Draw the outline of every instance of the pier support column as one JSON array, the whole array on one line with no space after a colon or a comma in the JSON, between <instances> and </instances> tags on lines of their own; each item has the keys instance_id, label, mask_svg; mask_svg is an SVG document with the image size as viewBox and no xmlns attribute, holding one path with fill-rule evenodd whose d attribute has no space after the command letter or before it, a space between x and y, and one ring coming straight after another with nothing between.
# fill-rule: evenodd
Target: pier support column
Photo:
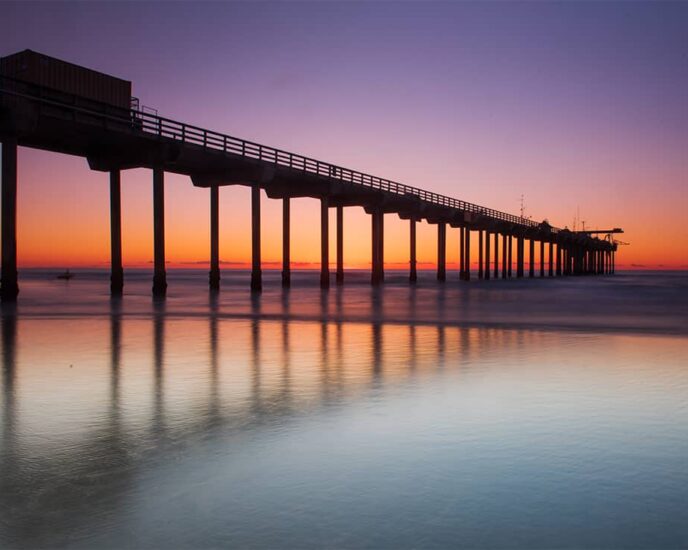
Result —
<instances>
[{"instance_id":1,"label":"pier support column","mask_svg":"<svg viewBox=\"0 0 688 550\"><path fill-rule=\"evenodd\" d=\"M549 277L553 277L554 273L553 268L553 261L554 245L553 241L549 241L548 265L548 273Z\"/></svg>"},{"instance_id":2,"label":"pier support column","mask_svg":"<svg viewBox=\"0 0 688 550\"><path fill-rule=\"evenodd\" d=\"M320 286L323 290L329 288L330 284L329 259L329 202L327 197L321 197L320 201L321 205L321 263Z\"/></svg>"},{"instance_id":3,"label":"pier support column","mask_svg":"<svg viewBox=\"0 0 688 550\"><path fill-rule=\"evenodd\" d=\"M529 278L533 278L535 274L535 240L531 238L529 241Z\"/></svg>"},{"instance_id":4,"label":"pier support column","mask_svg":"<svg viewBox=\"0 0 688 550\"><path fill-rule=\"evenodd\" d=\"M567 270L567 256L566 245L564 245L561 250L562 264L562 275L564 276L568 275Z\"/></svg>"},{"instance_id":5,"label":"pier support column","mask_svg":"<svg viewBox=\"0 0 688 550\"><path fill-rule=\"evenodd\" d=\"M478 230L478 244L479 248L478 255L478 279L483 279L483 249L484 243L483 234L483 230Z\"/></svg>"},{"instance_id":6,"label":"pier support column","mask_svg":"<svg viewBox=\"0 0 688 550\"><path fill-rule=\"evenodd\" d=\"M507 274L510 279L512 277L513 261L513 236L509 234L507 243L508 245L508 262L507 269L508 273Z\"/></svg>"},{"instance_id":7,"label":"pier support column","mask_svg":"<svg viewBox=\"0 0 688 550\"><path fill-rule=\"evenodd\" d=\"M505 233L502 238L503 242L502 251L502 278L505 279L510 276L509 269L507 262L510 264L510 247L509 249L510 242L510 238Z\"/></svg>"},{"instance_id":8,"label":"pier support column","mask_svg":"<svg viewBox=\"0 0 688 550\"><path fill-rule=\"evenodd\" d=\"M494 238L494 278L498 280L499 270L499 233L495 231Z\"/></svg>"},{"instance_id":9,"label":"pier support column","mask_svg":"<svg viewBox=\"0 0 688 550\"><path fill-rule=\"evenodd\" d=\"M616 251L612 250L611 255L611 273L614 274L615 274L615 252Z\"/></svg>"},{"instance_id":10,"label":"pier support column","mask_svg":"<svg viewBox=\"0 0 688 550\"><path fill-rule=\"evenodd\" d=\"M594 250L586 249L583 253L583 264L582 268L584 274L594 274L593 266Z\"/></svg>"},{"instance_id":11,"label":"pier support column","mask_svg":"<svg viewBox=\"0 0 688 550\"><path fill-rule=\"evenodd\" d=\"M562 251L561 244L558 242L556 246L556 275L561 277L562 273L561 265L562 263Z\"/></svg>"},{"instance_id":12,"label":"pier support column","mask_svg":"<svg viewBox=\"0 0 688 550\"><path fill-rule=\"evenodd\" d=\"M123 290L123 275L122 256L121 233L121 182L119 170L114 170L110 172L110 237L111 259L111 295L118 296L122 294Z\"/></svg>"},{"instance_id":13,"label":"pier support column","mask_svg":"<svg viewBox=\"0 0 688 550\"><path fill-rule=\"evenodd\" d=\"M164 169L160 167L153 168L153 197L154 219L154 274L152 291L154 296L164 296L167 290L165 256L164 186Z\"/></svg>"},{"instance_id":14,"label":"pier support column","mask_svg":"<svg viewBox=\"0 0 688 550\"><path fill-rule=\"evenodd\" d=\"M545 245L544 240L540 240L540 277L544 277L545 275Z\"/></svg>"},{"instance_id":15,"label":"pier support column","mask_svg":"<svg viewBox=\"0 0 688 550\"><path fill-rule=\"evenodd\" d=\"M471 241L470 239L471 235L471 231L469 227L465 227L465 235L464 252L465 256L464 263L464 281L470 281L471 275L471 253L470 249Z\"/></svg>"},{"instance_id":16,"label":"pier support column","mask_svg":"<svg viewBox=\"0 0 688 550\"><path fill-rule=\"evenodd\" d=\"M465 277L465 227L460 227L459 230L459 279L464 281Z\"/></svg>"},{"instance_id":17,"label":"pier support column","mask_svg":"<svg viewBox=\"0 0 688 550\"><path fill-rule=\"evenodd\" d=\"M377 277L378 252L379 246L378 242L379 238L378 231L377 211L373 211L371 214L371 284L375 285L379 284Z\"/></svg>"},{"instance_id":18,"label":"pier support column","mask_svg":"<svg viewBox=\"0 0 688 550\"><path fill-rule=\"evenodd\" d=\"M17 272L16 229L17 221L17 141L8 139L2 142L2 165L1 169L2 185L1 197L2 203L1 239L2 243L1 276L1 295L2 301L11 302L15 301L19 292Z\"/></svg>"},{"instance_id":19,"label":"pier support column","mask_svg":"<svg viewBox=\"0 0 688 550\"><path fill-rule=\"evenodd\" d=\"M570 261L568 245L565 245L563 249L563 275L566 276L570 275Z\"/></svg>"},{"instance_id":20,"label":"pier support column","mask_svg":"<svg viewBox=\"0 0 688 550\"><path fill-rule=\"evenodd\" d=\"M517 236L517 277L521 279L524 275L524 238L521 236Z\"/></svg>"},{"instance_id":21,"label":"pier support column","mask_svg":"<svg viewBox=\"0 0 688 550\"><path fill-rule=\"evenodd\" d=\"M384 279L384 212L380 209L375 209L372 214L372 269L371 284L376 285L382 283Z\"/></svg>"},{"instance_id":22,"label":"pier support column","mask_svg":"<svg viewBox=\"0 0 688 550\"><path fill-rule=\"evenodd\" d=\"M438 246L437 257L437 280L443 282L446 280L446 225L443 221L437 224L438 234L437 242Z\"/></svg>"},{"instance_id":23,"label":"pier support column","mask_svg":"<svg viewBox=\"0 0 688 550\"><path fill-rule=\"evenodd\" d=\"M569 260L570 266L569 270L571 275L575 275L575 260L576 250L575 246L572 246L569 251Z\"/></svg>"},{"instance_id":24,"label":"pier support column","mask_svg":"<svg viewBox=\"0 0 688 550\"><path fill-rule=\"evenodd\" d=\"M290 244L290 197L286 197L282 199L282 266L281 279L282 287L286 288L290 287L291 277Z\"/></svg>"},{"instance_id":25,"label":"pier support column","mask_svg":"<svg viewBox=\"0 0 688 550\"><path fill-rule=\"evenodd\" d=\"M343 252L344 233L343 222L343 206L340 205L336 207L336 229L337 233L336 238L336 285L342 285L344 281Z\"/></svg>"},{"instance_id":26,"label":"pier support column","mask_svg":"<svg viewBox=\"0 0 688 550\"><path fill-rule=\"evenodd\" d=\"M252 229L252 266L250 287L253 292L260 292L262 289L262 277L261 254L261 207L260 186L254 183L251 188Z\"/></svg>"},{"instance_id":27,"label":"pier support column","mask_svg":"<svg viewBox=\"0 0 688 550\"><path fill-rule=\"evenodd\" d=\"M410 226L410 264L409 281L414 284L417 280L417 268L416 245L416 220L412 217L409 222Z\"/></svg>"},{"instance_id":28,"label":"pier support column","mask_svg":"<svg viewBox=\"0 0 688 550\"><path fill-rule=\"evenodd\" d=\"M486 231L485 236L485 258L484 279L489 280L491 276L491 269L490 256L491 250L490 239L490 235L489 231Z\"/></svg>"},{"instance_id":29,"label":"pier support column","mask_svg":"<svg viewBox=\"0 0 688 550\"><path fill-rule=\"evenodd\" d=\"M210 262L209 285L211 290L219 290L220 286L219 251L219 185L214 185L210 187Z\"/></svg>"}]
</instances>

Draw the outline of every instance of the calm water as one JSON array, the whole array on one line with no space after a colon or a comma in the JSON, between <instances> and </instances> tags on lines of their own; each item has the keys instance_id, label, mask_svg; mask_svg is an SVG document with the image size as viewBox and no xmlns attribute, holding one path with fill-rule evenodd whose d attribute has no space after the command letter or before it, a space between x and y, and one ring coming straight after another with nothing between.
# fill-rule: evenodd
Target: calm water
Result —
<instances>
[{"instance_id":1,"label":"calm water","mask_svg":"<svg viewBox=\"0 0 688 550\"><path fill-rule=\"evenodd\" d=\"M291 292L280 290L276 274L268 274L264 294L251 298L245 273L226 274L220 296L208 296L205 272L171 272L169 298L160 304L151 300L149 274L129 273L124 299L110 301L106 274L82 272L70 282L54 280L54 272L25 272L19 304L2 310L2 380L0 390L0 547L169 548L179 547L336 548L688 548L688 278L686 274L621 274L613 277L436 285L428 273L414 290L393 273L383 290L370 289L366 274L354 275L345 288L322 293L316 287L317 273L298 274Z\"/></svg>"}]
</instances>

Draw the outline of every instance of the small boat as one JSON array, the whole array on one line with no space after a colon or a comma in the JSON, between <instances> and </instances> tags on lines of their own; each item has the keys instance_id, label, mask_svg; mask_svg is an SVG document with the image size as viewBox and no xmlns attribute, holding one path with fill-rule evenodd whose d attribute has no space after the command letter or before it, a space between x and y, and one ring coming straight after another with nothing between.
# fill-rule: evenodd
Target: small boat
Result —
<instances>
[{"instance_id":1,"label":"small boat","mask_svg":"<svg viewBox=\"0 0 688 550\"><path fill-rule=\"evenodd\" d=\"M69 269L66 270L66 271L57 275L57 279L68 280L72 279L75 275L69 271Z\"/></svg>"}]
</instances>

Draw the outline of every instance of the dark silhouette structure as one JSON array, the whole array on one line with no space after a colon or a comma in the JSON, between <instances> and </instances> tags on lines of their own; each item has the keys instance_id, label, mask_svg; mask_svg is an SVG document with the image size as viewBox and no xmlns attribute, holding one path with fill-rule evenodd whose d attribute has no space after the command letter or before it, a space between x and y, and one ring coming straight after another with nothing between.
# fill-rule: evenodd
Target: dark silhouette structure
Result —
<instances>
[{"instance_id":1,"label":"dark silhouette structure","mask_svg":"<svg viewBox=\"0 0 688 550\"><path fill-rule=\"evenodd\" d=\"M360 206L372 217L372 285L384 282L384 214L393 213L410 222L410 282L416 281L416 222L424 220L438 227L437 280L446 281L446 226L460 229L460 279L467 281L471 278L471 232L479 232L478 279L498 276L501 249L502 278L512 277L512 241L516 239L516 275L523 278L525 240L530 241L529 277L535 277L534 254L536 240L540 243L540 276L544 276L544 250L548 248L549 276L560 275L614 273L616 244L612 239L598 239L590 233L574 232L445 196L299 155L176 121L137 109L137 101L124 106L122 98L131 85L125 81L26 50L0 60L0 139L2 143L2 299L11 301L17 297L16 234L17 145L85 157L93 170L110 172L112 283L112 294L122 293L120 171L126 169L147 167L153 171L154 259L153 294L164 295L167 287L165 268L164 177L166 171L189 176L195 186L210 190L210 287L216 290L220 286L218 188L227 185L251 186L252 236L252 265L251 288L258 292L262 287L261 264L260 195L263 190L269 198L283 200L283 285L290 285L290 198L310 197L321 201L321 287L330 287L328 209L337 209L336 283L343 284L343 219L345 207ZM49 79L39 67L50 66L62 77Z\"/></svg>"}]
</instances>

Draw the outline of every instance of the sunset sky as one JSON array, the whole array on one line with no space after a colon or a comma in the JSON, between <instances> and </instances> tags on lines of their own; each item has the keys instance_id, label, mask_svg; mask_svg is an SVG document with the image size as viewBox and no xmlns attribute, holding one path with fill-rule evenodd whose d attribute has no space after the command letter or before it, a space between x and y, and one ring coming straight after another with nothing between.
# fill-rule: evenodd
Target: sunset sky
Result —
<instances>
[{"instance_id":1,"label":"sunset sky","mask_svg":"<svg viewBox=\"0 0 688 550\"><path fill-rule=\"evenodd\" d=\"M524 195L527 216L571 228L577 211L587 227L624 227L618 266L688 268L688 3L554 2L507 3L427 2L266 3L6 2L0 6L0 56L28 48L133 81L133 94L164 116L302 154L515 214ZM109 261L109 195L107 174L90 171L85 160L21 148L19 154L18 260L20 266L106 266ZM166 175L166 251L171 265L194 265L208 260L209 194L185 177ZM152 174L146 169L122 173L124 265L147 265L152 258ZM220 191L220 259L240 264L250 260L250 207L248 187L226 187ZM299 198L292 206L292 258L296 266L319 261L319 203ZM370 220L359 207L345 210L345 261L351 267L364 267L370 263ZM281 261L281 202L263 198L263 258L267 263ZM389 214L385 219L385 260L391 267L408 263L408 224ZM419 225L419 261L429 265L436 259L435 226ZM458 230L448 231L448 261L457 262Z\"/></svg>"}]
</instances>

